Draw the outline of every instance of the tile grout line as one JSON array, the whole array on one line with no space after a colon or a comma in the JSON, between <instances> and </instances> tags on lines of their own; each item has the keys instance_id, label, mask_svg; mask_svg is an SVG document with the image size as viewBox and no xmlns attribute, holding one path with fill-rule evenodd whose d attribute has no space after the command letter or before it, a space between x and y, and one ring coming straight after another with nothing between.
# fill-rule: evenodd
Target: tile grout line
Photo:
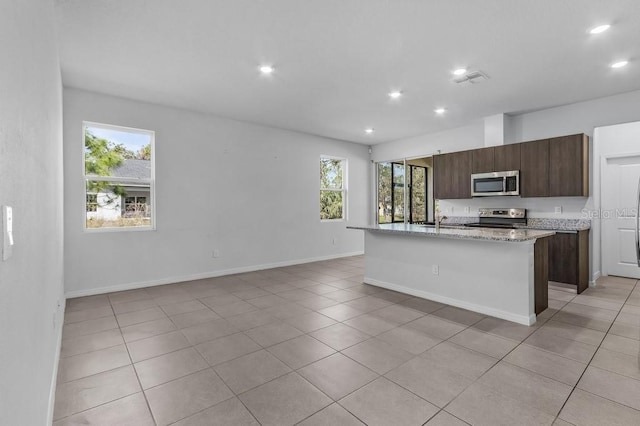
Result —
<instances>
[{"instance_id":1,"label":"tile grout line","mask_svg":"<svg viewBox=\"0 0 640 426\"><path fill-rule=\"evenodd\" d=\"M139 385L146 404L148 410L155 425L158 425L158 422L152 410L143 386L140 379L137 369L136 369L132 358L130 352L128 345L127 345L125 341L124 345L127 351L128 356L131 362L131 367L133 370ZM113 311L113 305L109 297L110 304ZM119 327L120 332L122 335L122 327ZM117 322L117 316L116 319ZM124 341L124 335L123 338Z\"/></svg>"},{"instance_id":2,"label":"tile grout line","mask_svg":"<svg viewBox=\"0 0 640 426\"><path fill-rule=\"evenodd\" d=\"M121 328L119 322L117 322L118 327L117 327L111 330L119 330L119 333L122 334L122 326ZM134 364L129 351L127 347L126 348L128 352L129 358L131 362L130 365ZM131 343L132 342L128 342L124 341L125 342L113 346L118 346L122 344L127 345L127 343ZM110 302L110 307L113 312L113 307L111 301ZM116 322L117 320L117 315L116 317L115 312L113 316L116 318ZM139 339L135 341L140 341L145 339ZM94 351L87 351L89 352L83 352L85 353L89 353ZM150 336L147 338L151 338L156 336ZM242 330L238 330L238 332L243 332ZM86 335L94 334L96 333L90 333ZM150 322L148 321L143 321L142 323L146 322ZM195 345L191 345L191 347L195 347ZM159 335L166 334L168 333L163 333ZM156 357L151 357L153 358L148 358L151 359ZM145 299L140 299L143 300L147 300ZM137 325L135 324L130 324L133 325ZM81 337L83 336L79 336L77 337ZM91 376L87 376L85 377L89 377ZM139 381L139 377L138 379L138 383ZM365 295L361 296L364 297ZM171 353L174 352L173 350ZM126 302L121 302L124 303ZM136 311L131 311L134 312ZM225 336L220 336L223 337ZM216 339L211 339L214 340ZM265 349L267 348L262 348ZM81 354L76 354L79 355ZM117 367L120 368L122 367ZM134 369L135 371L135 366ZM112 370L107 370L110 371ZM100 373L95 373L98 374ZM81 379L83 378L78 378Z\"/></svg>"},{"instance_id":3,"label":"tile grout line","mask_svg":"<svg viewBox=\"0 0 640 426\"><path fill-rule=\"evenodd\" d=\"M346 354L342 354L342 351L339 351L342 355L357 363L378 375L376 378L368 382L348 393L340 398L340 401L355 393L373 382L382 378L390 382L408 392L438 409L433 415L426 420L425 424L436 416L439 412L444 410L444 408L441 408L432 402L422 397L411 390L400 384L386 377L386 374L412 361L417 358L420 358L422 354L448 341L448 339L443 339L438 343L430 348L422 352L421 354L415 355L409 360L393 368L384 374L380 374L365 365L354 359L350 357ZM355 414L348 410L348 408L340 404L339 400L333 401L336 403L366 425L366 423ZM481 319L463 329L448 338L453 337L458 334L464 331L486 318L481 318ZM446 305L416 319L416 320L425 317L430 314L444 308L448 307L450 305ZM441 317L433 316L435 317L448 322L455 324L455 322L449 320ZM372 336L371 338L353 345L349 347L351 347L364 342L372 339L376 336ZM440 337L436 336L430 334L425 332L420 332L436 338L441 339ZM468 348L462 347L473 352L479 353ZM454 399L459 395L458 393ZM464 390L460 392L461 394ZM395 328L399 328L399 326Z\"/></svg>"},{"instance_id":4,"label":"tile grout line","mask_svg":"<svg viewBox=\"0 0 640 426\"><path fill-rule=\"evenodd\" d=\"M136 371L129 353L128 349L123 340L123 343L116 345L110 347L124 345L127 351L131 364L129 364L133 370L136 375L136 379L140 388L140 392L134 392L130 394L122 396L118 398L108 401L102 403L77 412L73 413L61 418L55 419L56 422L89 411L129 397L138 393L142 393L145 399L148 408L154 422L157 426L157 422L156 422L145 395L143 389ZM70 381L63 383L70 383L76 381L81 380L101 374L105 373L119 369L125 368L129 365L125 365L86 376ZM109 305L113 312L113 307L109 298ZM97 352L95 351L90 351L85 353ZM121 333L120 327L118 327L119 332ZM107 347L102 349L108 349Z\"/></svg>"},{"instance_id":5,"label":"tile grout line","mask_svg":"<svg viewBox=\"0 0 640 426\"><path fill-rule=\"evenodd\" d=\"M476 379L469 385L448 402L442 409L444 411L453 416L457 418L455 415L447 411L446 412L446 408L471 386L478 382L482 377L492 370L502 361L510 354L517 349L520 345L524 344L525 338L512 349L507 352L507 353L497 360L497 362L495 363L484 372ZM548 413L535 407L530 406L530 405L523 402L510 396L500 392L492 388L489 389L493 390L501 395L526 406L546 414ZM545 320L543 324L545 324L553 318L561 310L557 310L552 316ZM502 336L498 336L506 339L511 340L515 342L515 340L506 338ZM446 340L448 341L455 336L450 336L452 337ZM485 333L486 334L493 335L490 333ZM454 344L456 342L449 342ZM479 384L483 387L485 385ZM540 375L544 378L545 376ZM466 348L472 350L474 349ZM537 374L539 373L531 372ZM474 325L478 323L476 322ZM468 327L469 328L472 326ZM480 331L483 332L485 331ZM488 354L483 354L486 355ZM509 361L504 361L507 362ZM526 370L529 371L531 370Z\"/></svg>"},{"instance_id":6,"label":"tile grout line","mask_svg":"<svg viewBox=\"0 0 640 426\"><path fill-rule=\"evenodd\" d=\"M609 326L602 340L594 352L589 361L586 368L583 371L570 392L568 396L565 400L556 417L556 418L560 418L559 416L574 392L587 370L591 365L593 359L602 345L602 344L606 338L623 308L631 296L638 284L638 279L631 290L625 299L625 301L613 320ZM627 407L627 405L605 398L599 395L595 396L608 400ZM590 392L579 389L582 391L587 392L594 395ZM630 408L635 409L632 407L628 407Z\"/></svg>"},{"instance_id":7,"label":"tile grout line","mask_svg":"<svg viewBox=\"0 0 640 426\"><path fill-rule=\"evenodd\" d=\"M422 314L422 316L406 323L401 323L396 325L391 329L386 331L388 331L393 330L407 325L407 324L431 314L447 307L446 305L439 308L433 311L426 313L425 312L410 308L410 307L402 305L398 302L394 302L386 299L383 299L392 302L387 306L399 306L403 307L407 309L413 310ZM432 349L440 344L445 341L448 341L455 336L460 333L461 333L470 328L473 328L477 331L480 332L493 336L494 334L484 331L484 330L474 328L474 327L477 323L489 317L484 317L475 322L471 324L466 326L465 328L450 336L446 339L442 339L439 343L428 349L427 351ZM271 352L267 349L269 348L279 344L284 343L293 339L303 336L307 336L312 338L315 339L314 337L309 334L313 332L332 326L331 325L327 325L327 326L321 328L310 332L305 332L301 330L302 334L300 336L296 336L291 338L275 344L268 347L262 347L262 345L258 345L262 348L258 350L265 350L270 353ZM499 361L495 364L479 377L476 381L485 374L498 364L501 360L502 362L506 356L518 347L523 344L524 344L524 340L526 340L526 338L518 342L518 344L513 349L506 354L501 358L497 360ZM373 381L377 380L381 377L383 377L387 380L384 374L380 374L376 373L377 377L371 381L365 384L359 388L344 396L343 398L359 390L363 387L366 386ZM386 307L384 305L383 307L369 311L364 312L358 316L354 317L355 318L365 315L371 315L371 312L375 312L378 310L383 309ZM569 303L572 301L568 301L564 306L558 310L546 320L543 324L549 321ZM298 370L299 370L313 363L313 362L317 362L325 358L327 358L325 357L324 357L303 366L298 369L292 369L292 372L296 372L299 376ZM370 337L361 342L356 343L355 344L348 347L351 347L370 340L373 339L377 338L377 336L368 336ZM371 296L375 297L376 295L375 293L373 294L360 293L360 297L358 299L362 298ZM241 332L246 335L245 332L261 326L257 326L250 329L244 330L238 329L237 334ZM127 346L127 349L131 363L132 367L134 364L126 342L124 342L125 346ZM305 306L299 304L299 299L298 301L292 300L287 300L286 304L287 303L294 303L301 306ZM440 319L449 322L453 322L449 320L448 319L439 317L436 315L433 316L436 317ZM331 397L329 397L331 401L333 401L330 405L334 403L335 403L342 407L338 401L334 401ZM441 411L445 411L446 413L445 409L441 407L434 415L434 416L441 412ZM341 351L349 348L345 348L340 351L336 351L335 353L340 353L344 356L345 356L349 357ZM430 333L419 331L422 333L440 339L439 337L428 334ZM622 308L620 308L614 320L615 321L621 312ZM310 312L311 313L312 312L321 314L316 310L312 308L311 307ZM287 324L284 319L277 318L277 320L283 323ZM463 346L466 350L468 350L472 352L478 352L473 349L467 348ZM605 334L605 338L608 334L610 329L611 329L612 325L610 325L606 333ZM344 321L340 321L335 324L341 323L339 324L343 324L347 326L349 326L350 325L344 323ZM196 351L202 356L199 351L197 351L196 345L190 345L190 347L196 348ZM271 380L271 381L264 383L265 384L284 376L285 375L282 375L277 378ZM243 403L243 405L248 412L253 415L251 412ZM214 372L217 376L217 371L216 373L213 366L209 366ZM220 336L219 338L210 340L212 341L216 340L220 338L224 338L226 336ZM255 311L260 311L264 309L262 308L255 307L258 309ZM602 345L602 341L601 341L597 348L599 349ZM587 366L591 365L591 362L593 358L593 355L592 358L587 365ZM345 302L336 302L339 304L343 304L348 302L349 301ZM495 335L496 337L505 338L505 337L499 335ZM251 389L251 390L263 385L264 384L261 384ZM411 359L415 359L415 358L420 356L421 355L416 355ZM348 359L350 359L359 364L359 362L350 358ZM308 380L302 376L303 380L304 380L308 382ZM425 398L419 397L417 394L416 396L422 400ZM627 296L627 300L626 298L627 301L630 296L631 293ZM406 389L400 385L397 385L400 387L406 390ZM192 413L189 417L196 414L197 413ZM337 288L337 290L343 290L345 289ZM353 319L353 318L349 318L348 320L344 320L347 321ZM205 408L205 410L209 408L214 407L212 406L210 407ZM317 295L315 296L321 296L322 298L322 295L315 294ZM158 355L158 356L167 355L165 354L160 354L162 355ZM169 318L172 322L173 324L173 320L169 317ZM222 318L226 320L228 321L226 317ZM117 328L119 329L121 333L121 327ZM172 351L167 353L172 353L176 351ZM148 358L148 359L152 359L156 357L150 357L152 358ZM139 380L139 376L138 379L138 383L141 384ZM313 384L311 384L313 387L317 389ZM219 404L225 401L220 401L218 404ZM256 288L260 288L261 287L253 286ZM277 296L278 294L276 293L272 293ZM242 300L246 302L248 301L244 299L243 299ZM154 336L150 336L149 338L156 337ZM140 339L136 341L144 340L145 339ZM320 410L317 411L322 411L325 407ZM166 334L168 333L163 333L159 335ZM320 283L324 285L327 283ZM181 332L182 329L177 330ZM326 356L330 356L334 354L331 354ZM291 374L291 372L284 374ZM249 393L250 390L245 391ZM408 390L406 391L408 391L412 393L413 394L414 393ZM238 396L233 392L236 397ZM314 415L318 412L311 414ZM364 333L368 335L370 333ZM233 359L236 359L240 357L238 357L237 357ZM412 360L410 360L406 362L410 362ZM180 378L177 378L173 380L176 380ZM451 342L449 343L456 344L452 342ZM193 374L197 373L198 372L194 372ZM304 289L299 287L298 287L300 289ZM221 378L220 381L221 379L224 384L224 382ZM325 393L320 390L320 392ZM357 419L358 417L354 415ZM252 340L249 336L246 337L248 337ZM368 367L364 366L365 367L368 369ZM237 315L241 315L243 314L239 314ZM392 381L392 383L396 383L394 382ZM320 342L323 343L324 345L324 342ZM331 349L335 350L334 348ZM449 415L450 413L447 412ZM300 421L304 421L304 418L303 420ZM558 418L557 415L556 418ZM233 293L228 293L231 294ZM623 306L624 308L624 303ZM587 306L589 305L584 305ZM209 307L208 308L211 310ZM231 333L234 334L236 333ZM508 339L511 340L513 339ZM205 342L200 342L203 343ZM594 355L595 357L595 352ZM233 360L228 360L231 361ZM135 371L135 366L134 369ZM137 375L137 370L136 373ZM181 376L184 377L186 376ZM575 390L575 385L574 388ZM143 392L144 394L144 389ZM455 396L454 399L456 398ZM565 402L566 404L566 399ZM148 400L147 403L148 405Z\"/></svg>"}]
</instances>

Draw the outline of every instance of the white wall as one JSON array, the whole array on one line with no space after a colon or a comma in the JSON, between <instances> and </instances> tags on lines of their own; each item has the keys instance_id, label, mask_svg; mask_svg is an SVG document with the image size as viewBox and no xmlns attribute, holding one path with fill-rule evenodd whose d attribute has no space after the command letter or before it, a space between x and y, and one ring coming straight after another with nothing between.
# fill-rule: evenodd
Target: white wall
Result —
<instances>
[{"instance_id":1,"label":"white wall","mask_svg":"<svg viewBox=\"0 0 640 426\"><path fill-rule=\"evenodd\" d=\"M451 152L477 148L483 146L484 142L484 122L481 119L466 126L436 133L422 135L376 145L372 147L371 159L375 162L395 160L406 158L422 157L436 153L439 150L443 152Z\"/></svg>"},{"instance_id":2,"label":"white wall","mask_svg":"<svg viewBox=\"0 0 640 426\"><path fill-rule=\"evenodd\" d=\"M512 116L509 124L510 130L510 137L515 142L527 141L571 134L582 133L592 136L595 127L640 120L640 90L618 95ZM508 198L456 200L443 201L438 204L447 214L456 216L477 215L477 207L527 207L530 217L575 218L583 218L583 209L595 209L594 188L600 182L594 182L594 164L599 164L594 155L592 137L590 147L590 197L528 198ZM484 126L482 122L477 122L467 126L447 131L404 139L374 146L372 156L375 161L381 161L422 155L440 150L444 153L484 147ZM595 222L591 233L591 270L592 276L599 274L600 268L599 227ZM553 209L557 206L562 207L563 214L555 214ZM466 207L470 207L470 213L464 213Z\"/></svg>"},{"instance_id":3,"label":"white wall","mask_svg":"<svg viewBox=\"0 0 640 426\"><path fill-rule=\"evenodd\" d=\"M61 83L54 29L52 0L4 0L0 6L0 39L2 43L2 64L0 68L0 204L13 206L15 244L12 257L3 263L0 259L0 425L50 425L52 391L54 387L63 310L56 307L59 299L63 304L62 113Z\"/></svg>"},{"instance_id":4,"label":"white wall","mask_svg":"<svg viewBox=\"0 0 640 426\"><path fill-rule=\"evenodd\" d=\"M348 158L348 222L365 224L370 208L367 192L370 179L368 147L361 145L235 121L218 117L132 101L73 89L64 89L65 246L66 290L68 295L90 294L141 285L162 283L361 252L364 248L362 231L347 230L345 222L321 223L319 219L319 161L321 154ZM83 231L83 184L81 162L83 147L82 120L152 130L156 131L156 231L92 233ZM212 258L214 248L220 251L220 258Z\"/></svg>"}]
</instances>

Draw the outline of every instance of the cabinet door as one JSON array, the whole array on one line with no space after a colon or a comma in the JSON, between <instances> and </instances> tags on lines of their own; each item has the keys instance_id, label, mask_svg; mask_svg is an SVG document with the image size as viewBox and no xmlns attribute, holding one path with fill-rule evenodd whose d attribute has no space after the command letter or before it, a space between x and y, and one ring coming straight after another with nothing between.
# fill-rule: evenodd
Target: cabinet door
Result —
<instances>
[{"instance_id":1,"label":"cabinet door","mask_svg":"<svg viewBox=\"0 0 640 426\"><path fill-rule=\"evenodd\" d=\"M452 181L451 178L451 173L450 154L442 154L433 156L433 164L434 172L433 170L434 182L434 199L446 199L450 197L452 191L451 186Z\"/></svg>"},{"instance_id":2,"label":"cabinet door","mask_svg":"<svg viewBox=\"0 0 640 426\"><path fill-rule=\"evenodd\" d=\"M462 152L451 153L452 169L453 192L451 198L460 199L466 199L471 198L471 168L472 156L471 151L462 151Z\"/></svg>"},{"instance_id":3,"label":"cabinet door","mask_svg":"<svg viewBox=\"0 0 640 426\"><path fill-rule=\"evenodd\" d=\"M496 146L494 149L494 171L504 171L521 170L521 144L508 144L506 145Z\"/></svg>"},{"instance_id":4,"label":"cabinet door","mask_svg":"<svg viewBox=\"0 0 640 426\"><path fill-rule=\"evenodd\" d=\"M578 284L578 233L557 233L550 237L549 250L549 280L569 284Z\"/></svg>"},{"instance_id":5,"label":"cabinet door","mask_svg":"<svg viewBox=\"0 0 640 426\"><path fill-rule=\"evenodd\" d=\"M555 138L551 138L549 142L549 196L589 196L588 179L588 137L583 134L574 135Z\"/></svg>"},{"instance_id":6,"label":"cabinet door","mask_svg":"<svg viewBox=\"0 0 640 426\"><path fill-rule=\"evenodd\" d=\"M494 147L489 147L487 148L477 149L471 151L472 157L472 173L484 173L496 171L494 168Z\"/></svg>"},{"instance_id":7,"label":"cabinet door","mask_svg":"<svg viewBox=\"0 0 640 426\"><path fill-rule=\"evenodd\" d=\"M471 194L470 178L471 172L471 151L463 151L434 156L434 195L436 199L453 199L470 198Z\"/></svg>"},{"instance_id":8,"label":"cabinet door","mask_svg":"<svg viewBox=\"0 0 640 426\"><path fill-rule=\"evenodd\" d=\"M549 197L549 139L529 142L520 144L521 148L520 181L520 193L522 197Z\"/></svg>"}]
</instances>

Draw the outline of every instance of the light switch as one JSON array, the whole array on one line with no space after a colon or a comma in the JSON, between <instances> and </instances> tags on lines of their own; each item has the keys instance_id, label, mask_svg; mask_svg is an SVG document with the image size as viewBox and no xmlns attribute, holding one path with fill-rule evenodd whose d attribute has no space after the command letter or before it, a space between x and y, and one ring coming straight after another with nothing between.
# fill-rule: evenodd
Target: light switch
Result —
<instances>
[{"instance_id":1,"label":"light switch","mask_svg":"<svg viewBox=\"0 0 640 426\"><path fill-rule=\"evenodd\" d=\"M14 243L13 230L13 219L12 208L8 206L2 206L2 224L3 232L2 257L4 261L8 260L11 256Z\"/></svg>"}]
</instances>

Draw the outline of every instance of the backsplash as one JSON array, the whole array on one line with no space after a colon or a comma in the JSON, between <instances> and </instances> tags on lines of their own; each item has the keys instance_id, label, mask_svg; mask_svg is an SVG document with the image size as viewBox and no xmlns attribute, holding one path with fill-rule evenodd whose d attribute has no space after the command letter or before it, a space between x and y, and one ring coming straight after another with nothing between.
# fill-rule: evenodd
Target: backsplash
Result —
<instances>
[{"instance_id":1,"label":"backsplash","mask_svg":"<svg viewBox=\"0 0 640 426\"><path fill-rule=\"evenodd\" d=\"M526 228L550 230L579 230L590 229L591 225L591 221L587 219L561 219L539 218L528 218Z\"/></svg>"},{"instance_id":2,"label":"backsplash","mask_svg":"<svg viewBox=\"0 0 640 426\"><path fill-rule=\"evenodd\" d=\"M517 228L524 228L528 229L568 231L569 230L573 231L578 230L590 229L591 225L591 221L587 219L575 219L553 218L527 218L527 225L516 225ZM477 217L469 216L446 216L442 223L449 225L462 225L466 223L471 223L479 221Z\"/></svg>"},{"instance_id":3,"label":"backsplash","mask_svg":"<svg viewBox=\"0 0 640 426\"><path fill-rule=\"evenodd\" d=\"M454 200L439 200L439 208L444 215L449 217L460 216L466 216L478 218L478 208L523 208L527 209L527 217L532 218L565 219L589 219L588 211L593 209L593 201L592 197L564 197L532 198L510 197L504 196L502 197L480 197L468 199ZM556 207L560 207L561 213L556 213Z\"/></svg>"}]
</instances>

